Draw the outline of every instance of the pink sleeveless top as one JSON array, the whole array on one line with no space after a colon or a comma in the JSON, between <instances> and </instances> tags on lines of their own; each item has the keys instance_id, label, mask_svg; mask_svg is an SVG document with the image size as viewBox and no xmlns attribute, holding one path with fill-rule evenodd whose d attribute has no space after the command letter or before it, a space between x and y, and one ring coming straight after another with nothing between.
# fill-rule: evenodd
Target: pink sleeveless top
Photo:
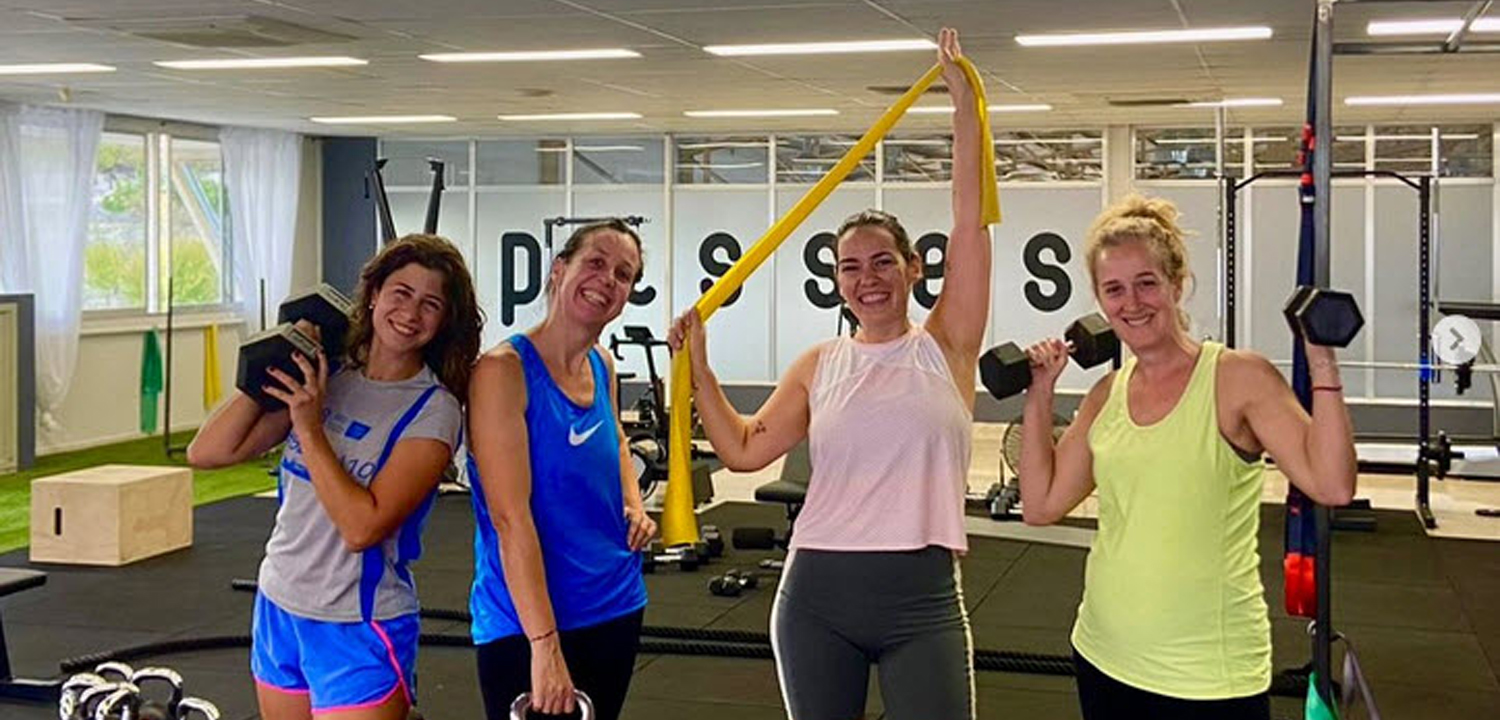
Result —
<instances>
[{"instance_id":1,"label":"pink sleeveless top","mask_svg":"<svg viewBox=\"0 0 1500 720\"><path fill-rule=\"evenodd\" d=\"M917 325L903 337L879 344L863 344L843 336L823 345L809 396L811 479L804 508L795 523L792 548L855 551L911 550L933 545L967 551L963 512L972 437L972 414L956 386L940 347L926 330Z\"/></svg>"}]
</instances>

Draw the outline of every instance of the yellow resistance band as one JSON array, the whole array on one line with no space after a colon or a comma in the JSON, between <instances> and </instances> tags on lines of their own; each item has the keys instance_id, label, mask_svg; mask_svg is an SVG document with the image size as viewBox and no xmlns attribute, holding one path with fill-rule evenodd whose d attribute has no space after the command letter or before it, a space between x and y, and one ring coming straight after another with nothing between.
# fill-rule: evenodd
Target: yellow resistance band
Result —
<instances>
[{"instance_id":1,"label":"yellow resistance band","mask_svg":"<svg viewBox=\"0 0 1500 720\"><path fill-rule=\"evenodd\" d=\"M705 323L714 313L849 174L888 132L922 93L942 74L940 63L927 71L794 206L771 227L695 304L694 308ZM689 457L692 397L689 350L685 345L672 359L669 473L661 525L664 545L670 546L697 542L699 538L691 496ZM1000 222L994 158L994 147L987 115L987 102L982 82L974 66L964 57L959 62L973 91L975 106L966 110L977 114L981 131L982 164L981 168L982 220L986 225Z\"/></svg>"}]
</instances>

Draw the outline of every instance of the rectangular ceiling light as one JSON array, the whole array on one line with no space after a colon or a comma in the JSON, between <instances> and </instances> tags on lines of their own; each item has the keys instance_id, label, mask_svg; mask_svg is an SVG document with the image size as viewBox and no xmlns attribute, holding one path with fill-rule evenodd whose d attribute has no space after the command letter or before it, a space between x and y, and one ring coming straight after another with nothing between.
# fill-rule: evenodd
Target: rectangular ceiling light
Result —
<instances>
[{"instance_id":1,"label":"rectangular ceiling light","mask_svg":"<svg viewBox=\"0 0 1500 720\"><path fill-rule=\"evenodd\" d=\"M1202 108L1216 108L1221 107L1228 108L1251 107L1280 107L1284 101L1280 98L1230 98L1218 101L1204 101L1187 103L1179 107Z\"/></svg>"},{"instance_id":2,"label":"rectangular ceiling light","mask_svg":"<svg viewBox=\"0 0 1500 720\"><path fill-rule=\"evenodd\" d=\"M619 48L542 51L486 52L466 52L419 54L419 58L427 61L446 63L483 62L521 62L640 58L640 53L632 50Z\"/></svg>"},{"instance_id":3,"label":"rectangular ceiling light","mask_svg":"<svg viewBox=\"0 0 1500 720\"><path fill-rule=\"evenodd\" d=\"M1459 18L1411 20L1403 21L1371 21L1367 26L1367 34L1371 36L1389 36L1439 34L1449 34L1459 29L1463 21ZM1500 18L1478 18L1470 26L1470 32L1500 32Z\"/></svg>"},{"instance_id":4,"label":"rectangular ceiling light","mask_svg":"<svg viewBox=\"0 0 1500 720\"><path fill-rule=\"evenodd\" d=\"M1353 96L1345 98L1345 104L1351 106L1389 106L1422 105L1479 104L1500 104L1500 93L1473 93L1469 94L1398 95L1388 96Z\"/></svg>"},{"instance_id":5,"label":"rectangular ceiling light","mask_svg":"<svg viewBox=\"0 0 1500 720\"><path fill-rule=\"evenodd\" d=\"M599 120L618 120L639 119L643 116L634 112L581 112L577 113L552 113L500 115L496 117L503 121L515 121L519 122L532 121L576 121Z\"/></svg>"},{"instance_id":6,"label":"rectangular ceiling light","mask_svg":"<svg viewBox=\"0 0 1500 720\"><path fill-rule=\"evenodd\" d=\"M931 50L937 47L932 41L925 39L800 43L754 44L748 45L710 45L703 48L707 53L723 56L753 56L776 55L828 54L924 50Z\"/></svg>"},{"instance_id":7,"label":"rectangular ceiling light","mask_svg":"<svg viewBox=\"0 0 1500 720\"><path fill-rule=\"evenodd\" d=\"M1243 27L1210 28L1191 30L1168 30L1146 31L1017 35L1016 43L1028 47L1173 43L1254 40L1268 39L1272 37L1272 28L1265 26L1247 26Z\"/></svg>"},{"instance_id":8,"label":"rectangular ceiling light","mask_svg":"<svg viewBox=\"0 0 1500 720\"><path fill-rule=\"evenodd\" d=\"M163 61L154 61L153 64L161 67L182 70L273 69L360 66L369 64L367 60L349 57L335 56L319 57L242 58L231 58Z\"/></svg>"},{"instance_id":9,"label":"rectangular ceiling light","mask_svg":"<svg viewBox=\"0 0 1500 720\"><path fill-rule=\"evenodd\" d=\"M992 104L986 107L989 113L1015 112L1038 112L1049 111L1054 108L1049 104L1038 103L1034 104ZM918 114L950 114L954 111L952 106L915 106L908 109L907 113Z\"/></svg>"},{"instance_id":10,"label":"rectangular ceiling light","mask_svg":"<svg viewBox=\"0 0 1500 720\"><path fill-rule=\"evenodd\" d=\"M745 109L743 110L716 110L684 111L684 116L696 118L723 118L794 117L832 116L839 114L837 110L831 109Z\"/></svg>"},{"instance_id":11,"label":"rectangular ceiling light","mask_svg":"<svg viewBox=\"0 0 1500 720\"><path fill-rule=\"evenodd\" d=\"M456 122L456 117L445 115L386 115L384 116L322 116L308 118L314 122L324 124L391 124Z\"/></svg>"},{"instance_id":12,"label":"rectangular ceiling light","mask_svg":"<svg viewBox=\"0 0 1500 720\"><path fill-rule=\"evenodd\" d=\"M112 72L117 70L113 66L91 63L38 63L34 64L10 64L0 65L0 75L60 74L73 73Z\"/></svg>"}]
</instances>

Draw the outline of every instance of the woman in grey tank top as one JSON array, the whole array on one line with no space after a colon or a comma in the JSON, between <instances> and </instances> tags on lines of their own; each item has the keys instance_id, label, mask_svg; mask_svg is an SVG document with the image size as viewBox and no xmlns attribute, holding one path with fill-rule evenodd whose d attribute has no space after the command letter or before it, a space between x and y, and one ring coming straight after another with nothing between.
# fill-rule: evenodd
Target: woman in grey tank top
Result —
<instances>
[{"instance_id":1,"label":"woman in grey tank top","mask_svg":"<svg viewBox=\"0 0 1500 720\"><path fill-rule=\"evenodd\" d=\"M415 586L406 565L420 554L420 531L437 485L459 444L463 413L457 398L465 394L482 324L471 279L460 253L446 239L429 235L408 235L388 245L362 269L342 358L295 356L301 377L272 370L276 383L264 391L279 403L270 409L238 391L209 416L188 449L188 462L199 468L221 467L254 458L285 442L280 468L278 513L261 569L253 623L251 663L261 715L269 720L310 720L314 713L335 711L352 720L402 720L415 700L412 681L419 628Z\"/></svg>"}]
</instances>

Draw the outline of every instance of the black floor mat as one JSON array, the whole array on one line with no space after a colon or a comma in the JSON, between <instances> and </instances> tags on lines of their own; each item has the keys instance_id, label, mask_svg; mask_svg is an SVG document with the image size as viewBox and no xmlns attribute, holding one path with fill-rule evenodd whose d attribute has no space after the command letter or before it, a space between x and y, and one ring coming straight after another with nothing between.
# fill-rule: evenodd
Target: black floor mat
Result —
<instances>
[{"instance_id":1,"label":"black floor mat","mask_svg":"<svg viewBox=\"0 0 1500 720\"><path fill-rule=\"evenodd\" d=\"M1378 512L1378 533L1338 533L1333 556L1335 625L1354 639L1387 719L1487 717L1500 703L1495 666L1500 654L1500 544L1427 539L1410 513ZM19 675L55 676L61 658L141 642L200 635L248 634L251 595L229 590L229 579L255 575L275 511L274 500L243 498L197 508L194 547L118 569L39 565L49 573L48 585L0 600L11 657ZM1085 550L986 538L973 538L963 565L965 594L976 647L1056 654L1068 653L1068 633L1081 595ZM773 663L761 660L643 655L625 711L625 718L718 718L754 720L785 718ZM777 577L768 573L760 587L734 599L710 596L708 578L731 567L751 568L775 552L735 552L694 574L668 569L648 576L647 624L765 631ZM425 556L415 568L426 606L466 609L472 559L473 523L467 496L441 497L427 526ZM976 678L981 717L1074 718L1078 715L1071 679L981 672ZM256 715L246 649L171 654L136 664L166 664L184 674L189 690L219 703L229 719ZM474 718L480 714L471 649L423 648L418 667L418 696L429 718ZM1304 620L1289 618L1280 609L1281 508L1267 505L1262 520L1263 575L1272 616L1277 668L1304 662L1309 653ZM705 513L701 521L719 525L727 538L738 525L786 526L782 507L729 503ZM0 716L19 719L56 717L54 707L0 703ZM424 621L424 631L465 634L466 626L452 621ZM1297 701L1277 698L1275 717L1297 716ZM29 567L24 550L0 556L0 565ZM879 691L871 691L870 719L880 717Z\"/></svg>"}]
</instances>

